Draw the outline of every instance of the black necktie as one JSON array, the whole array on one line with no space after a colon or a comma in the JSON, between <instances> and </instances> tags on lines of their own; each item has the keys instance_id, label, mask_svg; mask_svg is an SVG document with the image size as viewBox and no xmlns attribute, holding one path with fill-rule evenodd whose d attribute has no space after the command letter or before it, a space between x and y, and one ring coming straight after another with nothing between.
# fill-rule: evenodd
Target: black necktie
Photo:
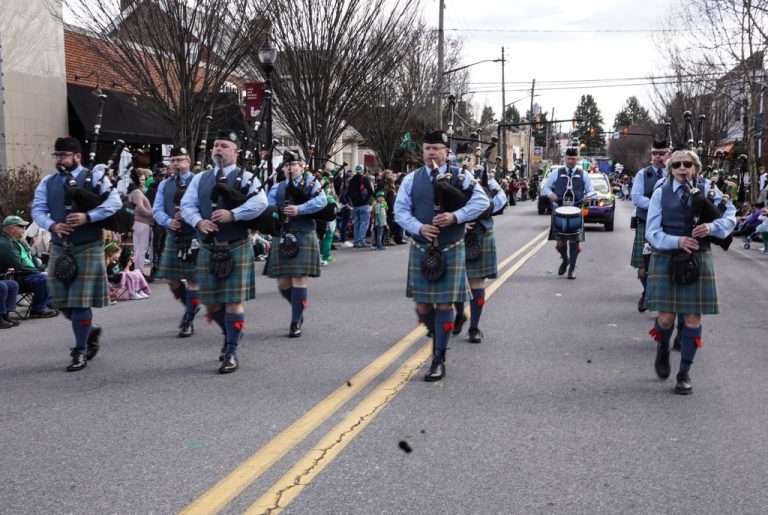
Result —
<instances>
[{"instance_id":1,"label":"black necktie","mask_svg":"<svg viewBox=\"0 0 768 515\"><path fill-rule=\"evenodd\" d=\"M657 169L656 172L657 176L657 180L658 180L662 179L662 169Z\"/></svg>"},{"instance_id":2,"label":"black necktie","mask_svg":"<svg viewBox=\"0 0 768 515\"><path fill-rule=\"evenodd\" d=\"M681 194L681 201L682 205L687 207L690 195L690 189L687 183L684 183L680 188L682 193Z\"/></svg>"},{"instance_id":3,"label":"black necktie","mask_svg":"<svg viewBox=\"0 0 768 515\"><path fill-rule=\"evenodd\" d=\"M176 183L177 191L181 190L183 187L183 181L181 175L177 175L179 176L176 176Z\"/></svg>"}]
</instances>

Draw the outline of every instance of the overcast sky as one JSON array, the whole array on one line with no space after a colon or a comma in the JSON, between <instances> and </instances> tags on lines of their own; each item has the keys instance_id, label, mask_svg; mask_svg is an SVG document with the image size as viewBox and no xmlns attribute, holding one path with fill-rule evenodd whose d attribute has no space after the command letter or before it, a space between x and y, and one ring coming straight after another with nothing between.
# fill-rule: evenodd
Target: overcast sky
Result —
<instances>
[{"instance_id":1,"label":"overcast sky","mask_svg":"<svg viewBox=\"0 0 768 515\"><path fill-rule=\"evenodd\" d=\"M660 37L660 33L650 31L661 29L674 4L668 0L580 0L571 2L554 0L445 0L446 9L444 25L446 29L446 36L462 35L464 42L464 64L501 57L501 48L505 47L506 67L506 103L525 98L515 103L522 115L529 108L531 79L536 79L538 96L533 100L548 112L555 110L555 119L571 118L581 96L588 93L593 95L603 115L606 130L612 126L615 116L630 95L636 95L644 106L651 110L651 86L611 87L591 87L611 84L609 82L574 85L546 83L551 81L635 78L668 74L661 66L662 57L653 40ZM501 111L501 63L484 63L470 68L476 106L491 104L498 118ZM423 0L427 20L434 28L438 27L439 0ZM635 32L558 32L566 30L594 31L599 30L626 30ZM522 32L544 30L556 32ZM635 84L648 81L640 78ZM557 90L544 88L569 88Z\"/></svg>"}]
</instances>

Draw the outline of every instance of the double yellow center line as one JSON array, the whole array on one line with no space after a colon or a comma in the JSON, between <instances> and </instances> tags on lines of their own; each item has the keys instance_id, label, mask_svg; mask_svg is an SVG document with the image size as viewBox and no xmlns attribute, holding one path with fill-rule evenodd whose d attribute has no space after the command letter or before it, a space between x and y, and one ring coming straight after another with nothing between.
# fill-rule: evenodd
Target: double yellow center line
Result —
<instances>
[{"instance_id":1,"label":"double yellow center line","mask_svg":"<svg viewBox=\"0 0 768 515\"><path fill-rule=\"evenodd\" d=\"M425 327L419 326L412 331L323 400L317 404L263 447L183 510L181 514L216 514L345 404L409 350L425 335ZM422 347L374 390L316 445L287 473L248 509L246 513L276 513L284 507L344 448L407 383L429 357L431 352L431 342ZM499 264L499 269L504 268L531 247L536 246L485 290L487 299L533 255L546 243L547 230L536 236L523 247Z\"/></svg>"}]
</instances>

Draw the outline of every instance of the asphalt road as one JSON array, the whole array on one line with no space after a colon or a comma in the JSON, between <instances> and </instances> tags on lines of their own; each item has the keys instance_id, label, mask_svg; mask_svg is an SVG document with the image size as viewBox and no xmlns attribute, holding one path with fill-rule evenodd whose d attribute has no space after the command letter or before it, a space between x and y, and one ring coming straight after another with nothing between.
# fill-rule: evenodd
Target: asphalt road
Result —
<instances>
[{"instance_id":1,"label":"asphalt road","mask_svg":"<svg viewBox=\"0 0 768 515\"><path fill-rule=\"evenodd\" d=\"M614 233L590 225L574 282L555 275L559 259L551 242L538 245L550 218L536 215L535 204L526 201L496 219L499 262L511 256L489 298L481 325L485 338L481 345L468 344L465 334L451 341L444 381L423 383L427 340L417 326L412 303L404 296L407 247L340 250L319 279L311 280L303 337L288 340L289 308L269 278L257 277L258 298L246 304L247 329L240 353L240 371L226 376L216 374L221 335L199 317L193 338L175 338L181 310L164 285L155 283L149 300L125 302L96 311L96 321L104 327L102 350L83 372L65 373L72 332L64 318L27 321L17 328L0 331L0 513L173 513L177 512L268 513L278 497L285 513L765 513L768 499L768 390L766 334L768 256L735 245L729 252L714 251L721 298L721 315L704 317L704 345L692 370L694 393L686 398L672 394L673 381L660 382L653 372L654 347L648 334L654 314L636 312L640 286L628 264L633 234L628 228L631 205L619 201ZM672 354L673 378L680 355Z\"/></svg>"}]
</instances>

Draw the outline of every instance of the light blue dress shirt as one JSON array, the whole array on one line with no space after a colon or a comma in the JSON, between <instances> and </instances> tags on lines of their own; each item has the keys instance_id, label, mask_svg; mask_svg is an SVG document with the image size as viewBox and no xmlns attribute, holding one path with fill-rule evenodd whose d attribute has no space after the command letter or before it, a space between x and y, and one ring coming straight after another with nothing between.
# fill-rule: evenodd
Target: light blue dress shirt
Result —
<instances>
[{"instance_id":1,"label":"light blue dress shirt","mask_svg":"<svg viewBox=\"0 0 768 515\"><path fill-rule=\"evenodd\" d=\"M419 168L405 177L399 187L395 202L394 211L395 221L409 233L418 235L423 224L413 215L413 206L411 194L414 176L422 168ZM481 187L473 188L473 193L466 205L454 213L459 224L476 219L490 206L490 201ZM462 189L468 189L473 179L471 174L465 174L465 178L462 184ZM445 173L448 167L445 162L439 169L439 173Z\"/></svg>"},{"instance_id":2,"label":"light blue dress shirt","mask_svg":"<svg viewBox=\"0 0 768 515\"><path fill-rule=\"evenodd\" d=\"M199 173L194 176L185 193L181 201L181 208L182 218L190 225L196 228L198 223L203 220L199 210L198 201L198 185L202 176L207 173L212 173L216 175L218 168L212 170ZM266 195L262 189L259 193L251 197L242 205L232 210L231 211L234 217L233 221L252 220L261 214L267 208L267 200ZM253 175L249 172L243 172L243 175L240 186L244 187ZM252 193L256 191L260 188L260 182L255 178L248 192ZM237 167L233 164L224 168L223 171L227 175Z\"/></svg>"},{"instance_id":3,"label":"light blue dress shirt","mask_svg":"<svg viewBox=\"0 0 768 515\"><path fill-rule=\"evenodd\" d=\"M679 248L678 243L680 236L671 235L663 232L662 223L662 208L661 204L662 188L667 179L663 179L657 182L656 188L650 200L645 236L648 242L655 248L661 250L674 250ZM736 224L735 214L736 210L731 201L727 201L726 209L722 217L708 224L711 230L710 236L723 238L732 232ZM710 180L706 180L706 184L704 192L705 196L710 189L714 187L715 195L714 202L717 206L724 195ZM682 184L673 179L672 186L676 196L678 190Z\"/></svg>"},{"instance_id":4,"label":"light blue dress shirt","mask_svg":"<svg viewBox=\"0 0 768 515\"><path fill-rule=\"evenodd\" d=\"M306 202L297 206L299 210L299 215L305 215L315 213L319 211L327 205L327 195L315 195ZM277 206L276 197L279 182L278 184L273 185L269 192L268 199L268 204L282 208L282 206ZM321 188L320 181L314 180L312 183L312 195L316 194ZM298 175L293 181L294 186L298 186L302 178L302 175ZM287 182L291 178L286 178L284 182Z\"/></svg>"},{"instance_id":5,"label":"light blue dress shirt","mask_svg":"<svg viewBox=\"0 0 768 515\"><path fill-rule=\"evenodd\" d=\"M567 174L568 168L563 166L554 169L549 172L542 187L542 191L544 195L549 196L553 193L552 189L560 174L561 169L565 169ZM578 165L572 169L573 172L580 171L584 184L584 196L593 195L595 191L588 174L582 170ZM552 205L556 207L556 202ZM581 199L577 203L581 201Z\"/></svg>"},{"instance_id":6,"label":"light blue dress shirt","mask_svg":"<svg viewBox=\"0 0 768 515\"><path fill-rule=\"evenodd\" d=\"M174 218L167 215L164 208L164 192L165 186L168 180L164 180L159 183L152 211L153 213L153 217L157 223L166 228L170 229L170 225ZM195 175L190 170L180 176L185 184L189 184L189 183ZM171 180L177 180L175 175Z\"/></svg>"},{"instance_id":7,"label":"light blue dress shirt","mask_svg":"<svg viewBox=\"0 0 768 515\"><path fill-rule=\"evenodd\" d=\"M645 196L645 174L644 172L645 168L644 168L638 172L633 181L632 189L630 194L634 207L647 210L650 203L650 198ZM666 170L662 167L662 179L658 179L654 182L658 184L666 175ZM654 168L654 172L658 175L658 169Z\"/></svg>"},{"instance_id":8,"label":"light blue dress shirt","mask_svg":"<svg viewBox=\"0 0 768 515\"><path fill-rule=\"evenodd\" d=\"M117 212L122 206L122 201L118 192L111 189L111 182L109 178L104 176L104 170L95 169L92 174L92 183L101 185L98 191L102 194L110 192L105 201L95 208L87 212L91 222L97 222L105 219ZM33 220L41 227L49 231L52 225L56 222L51 218L48 206L48 180L62 180L60 173L56 172L43 178L35 190L31 212ZM79 165L71 174L76 180L82 173L86 173L87 169Z\"/></svg>"}]
</instances>

